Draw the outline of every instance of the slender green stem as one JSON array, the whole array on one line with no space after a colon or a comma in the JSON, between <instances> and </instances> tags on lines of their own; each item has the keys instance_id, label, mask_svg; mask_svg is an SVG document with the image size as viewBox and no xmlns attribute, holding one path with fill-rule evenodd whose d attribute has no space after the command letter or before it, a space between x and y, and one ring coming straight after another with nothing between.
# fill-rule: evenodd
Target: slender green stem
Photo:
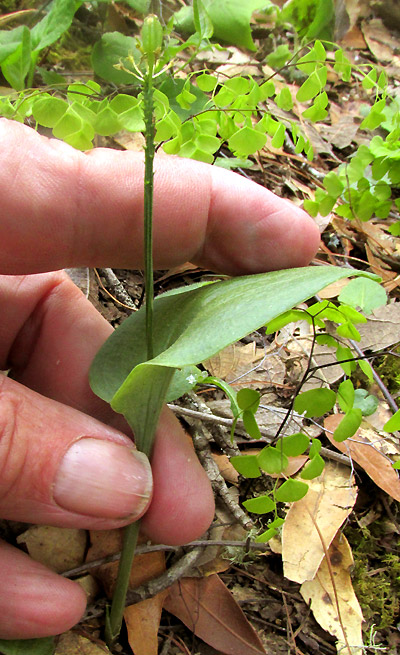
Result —
<instances>
[{"instance_id":1,"label":"slender green stem","mask_svg":"<svg viewBox=\"0 0 400 655\"><path fill-rule=\"evenodd\" d=\"M114 644L120 633L128 588L129 586L130 574L135 553L140 525L140 521L135 522L124 528L123 546L119 563L118 573L110 610L106 617L105 634L106 642L110 648Z\"/></svg>"},{"instance_id":2,"label":"slender green stem","mask_svg":"<svg viewBox=\"0 0 400 655\"><path fill-rule=\"evenodd\" d=\"M153 350L153 304L154 296L152 239L153 197L153 164L155 151L154 142L153 93L153 61L149 61L148 71L144 81L144 116L146 129L145 134L145 167L144 190L144 270L146 306L146 329L147 359L152 359L154 355ZM106 617L105 637L108 645L112 646L118 638L121 628L129 583L130 573L134 557L139 532L140 520L124 528L124 538L115 589L110 610ZM150 455L151 446L145 454Z\"/></svg>"},{"instance_id":3,"label":"slender green stem","mask_svg":"<svg viewBox=\"0 0 400 655\"><path fill-rule=\"evenodd\" d=\"M153 214L153 164L155 151L154 140L153 94L152 79L152 67L150 67L146 76L144 86L144 110L145 132L145 169L144 192L144 273L146 308L146 329L147 359L152 359L154 355L153 348L153 311L154 291L153 268L153 255L152 251L153 247L152 222Z\"/></svg>"}]
</instances>

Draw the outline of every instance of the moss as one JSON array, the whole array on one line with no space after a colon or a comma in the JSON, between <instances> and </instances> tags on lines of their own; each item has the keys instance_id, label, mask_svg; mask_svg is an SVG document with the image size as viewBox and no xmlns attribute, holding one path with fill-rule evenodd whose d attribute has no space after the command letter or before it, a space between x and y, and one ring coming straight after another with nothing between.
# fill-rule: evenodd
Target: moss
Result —
<instances>
[{"instance_id":1,"label":"moss","mask_svg":"<svg viewBox=\"0 0 400 655\"><path fill-rule=\"evenodd\" d=\"M400 390L400 357L395 355L388 354L374 360L374 367L376 371L389 391L392 393ZM400 354L400 346L396 347L393 352Z\"/></svg>"},{"instance_id":2,"label":"moss","mask_svg":"<svg viewBox=\"0 0 400 655\"><path fill-rule=\"evenodd\" d=\"M374 624L377 631L397 624L400 610L400 557L397 553L389 552L379 544L383 534L381 522L377 521L370 528L348 527L345 532L353 551L354 561L354 568L352 572L352 577L354 589L361 606L365 620L370 624Z\"/></svg>"}]
</instances>

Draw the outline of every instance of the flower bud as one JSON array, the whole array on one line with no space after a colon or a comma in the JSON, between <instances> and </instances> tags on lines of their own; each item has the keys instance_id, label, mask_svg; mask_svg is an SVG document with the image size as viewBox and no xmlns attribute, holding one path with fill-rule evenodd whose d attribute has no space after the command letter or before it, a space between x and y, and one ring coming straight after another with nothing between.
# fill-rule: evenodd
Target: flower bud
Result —
<instances>
[{"instance_id":1,"label":"flower bud","mask_svg":"<svg viewBox=\"0 0 400 655\"><path fill-rule=\"evenodd\" d=\"M144 55L149 59L153 59L161 52L163 41L163 28L157 16L153 14L149 14L144 20L141 32L141 48Z\"/></svg>"}]
</instances>

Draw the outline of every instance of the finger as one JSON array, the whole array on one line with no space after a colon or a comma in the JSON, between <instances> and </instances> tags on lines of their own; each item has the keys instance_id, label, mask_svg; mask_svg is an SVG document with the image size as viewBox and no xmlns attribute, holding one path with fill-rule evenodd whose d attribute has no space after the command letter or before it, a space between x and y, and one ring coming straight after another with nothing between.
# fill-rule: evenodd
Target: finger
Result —
<instances>
[{"instance_id":1,"label":"finger","mask_svg":"<svg viewBox=\"0 0 400 655\"><path fill-rule=\"evenodd\" d=\"M52 572L41 564L32 560L24 553L0 541L0 569L2 573L2 579L0 599L0 638L7 639L44 637L65 632L79 621L86 607L86 596L82 588L77 584Z\"/></svg>"},{"instance_id":2,"label":"finger","mask_svg":"<svg viewBox=\"0 0 400 655\"><path fill-rule=\"evenodd\" d=\"M20 277L0 276L0 312L6 318L0 340L0 368L12 368L14 378L43 395L33 394L34 401L46 403L46 408L40 408L40 417L45 410L48 416L44 430L38 429L39 434L30 434L29 445L40 439L41 458L44 463L54 438L71 443L71 426L68 412L60 409L57 413L61 420L56 425L52 424L53 407L48 397L125 430L120 416L115 415L109 406L91 392L88 382L88 372L93 357L112 329L65 274L57 273ZM153 474L155 486L159 488L156 499L152 506L147 529L148 535L156 541L178 543L198 537L206 530L213 517L214 507L208 479L193 453L188 447L187 439L178 421L168 412L163 417L156 435L153 457ZM80 499L84 497L81 479L72 477L72 490L76 489ZM180 524L169 522L169 515L181 515ZM92 434L83 422L79 434ZM100 468L95 476L99 483L103 478ZM107 491L109 503L116 490ZM65 521L67 516L58 516L59 521ZM99 505L104 502L100 494ZM31 516L28 520L39 522ZM24 441L19 438L20 448ZM47 484L52 484L50 475ZM32 481L34 488L38 482ZM109 458L104 459L108 466ZM168 512L163 511L168 506Z\"/></svg>"},{"instance_id":3,"label":"finger","mask_svg":"<svg viewBox=\"0 0 400 655\"><path fill-rule=\"evenodd\" d=\"M63 143L43 137L24 125L0 118L0 138L2 145L2 158L0 166L0 190L2 201L2 223L0 227L0 269L2 273L30 273L74 266L115 266L129 268L142 265L143 207L143 155L137 153L98 149L84 155ZM319 244L319 233L313 221L302 211L258 185L234 173L198 162L175 157L159 156L155 163L154 232L154 258L156 267L165 268L189 260L228 273L249 273L308 264Z\"/></svg>"}]
</instances>

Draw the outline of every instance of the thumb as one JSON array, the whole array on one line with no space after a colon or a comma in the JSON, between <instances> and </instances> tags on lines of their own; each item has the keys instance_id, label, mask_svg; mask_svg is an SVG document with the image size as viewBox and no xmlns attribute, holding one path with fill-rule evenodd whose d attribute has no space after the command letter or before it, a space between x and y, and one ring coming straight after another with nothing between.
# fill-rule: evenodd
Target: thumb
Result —
<instances>
[{"instance_id":1,"label":"thumb","mask_svg":"<svg viewBox=\"0 0 400 655\"><path fill-rule=\"evenodd\" d=\"M139 518L145 511L150 503L152 492L152 476L149 462L143 454L136 451L127 436L87 415L42 396L1 375L0 380L0 516L7 519L37 523L45 523L67 527L98 529L119 527Z\"/></svg>"}]
</instances>

